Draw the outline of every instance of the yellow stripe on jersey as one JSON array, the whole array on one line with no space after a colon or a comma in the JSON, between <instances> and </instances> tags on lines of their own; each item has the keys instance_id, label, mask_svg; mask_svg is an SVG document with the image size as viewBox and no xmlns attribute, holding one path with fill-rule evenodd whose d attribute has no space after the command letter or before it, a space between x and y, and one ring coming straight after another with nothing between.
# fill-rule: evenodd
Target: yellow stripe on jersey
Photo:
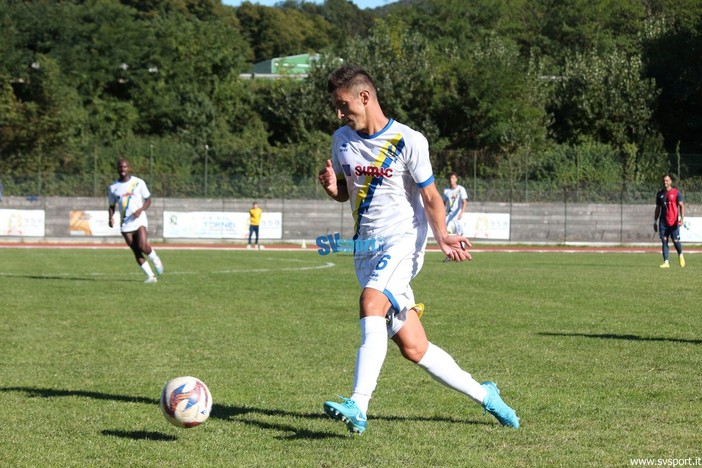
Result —
<instances>
[{"instance_id":1,"label":"yellow stripe on jersey","mask_svg":"<svg viewBox=\"0 0 702 468\"><path fill-rule=\"evenodd\" d=\"M382 177L378 177L371 175L366 175L363 186L358 190L353 213L355 222L354 231L357 234L361 217L370 205L375 190L382 181ZM379 168L383 167L388 168L398 155L398 147L402 141L402 135L398 133L392 138L385 142L372 166Z\"/></svg>"},{"instance_id":2,"label":"yellow stripe on jersey","mask_svg":"<svg viewBox=\"0 0 702 468\"><path fill-rule=\"evenodd\" d=\"M120 200L121 202L121 218L123 223L125 217L127 208L134 190L137 184L137 180L134 180L131 184L126 194L126 198L123 193Z\"/></svg>"}]
</instances>

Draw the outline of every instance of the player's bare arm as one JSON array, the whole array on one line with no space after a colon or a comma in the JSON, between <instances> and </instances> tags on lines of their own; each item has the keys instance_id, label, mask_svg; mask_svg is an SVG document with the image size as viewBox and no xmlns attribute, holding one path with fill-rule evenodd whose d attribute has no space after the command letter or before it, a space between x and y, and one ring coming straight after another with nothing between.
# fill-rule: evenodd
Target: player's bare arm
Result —
<instances>
[{"instance_id":1,"label":"player's bare arm","mask_svg":"<svg viewBox=\"0 0 702 468\"><path fill-rule=\"evenodd\" d=\"M133 213L134 217L138 218L142 213L144 211L150 207L151 203L151 199L149 198L144 201L144 203L141 208L140 208Z\"/></svg>"},{"instance_id":2,"label":"player's bare arm","mask_svg":"<svg viewBox=\"0 0 702 468\"><path fill-rule=\"evenodd\" d=\"M109 220L108 221L108 225L111 229L113 226L113 219L115 211L115 207L114 205L110 205L108 209Z\"/></svg>"},{"instance_id":3,"label":"player's bare arm","mask_svg":"<svg viewBox=\"0 0 702 468\"><path fill-rule=\"evenodd\" d=\"M345 184L337 184L337 178L333 168L331 160L327 160L325 167L321 169L318 176L320 183L328 195L335 200L339 202L346 202L349 198L348 190Z\"/></svg>"},{"instance_id":4,"label":"player's bare arm","mask_svg":"<svg viewBox=\"0 0 702 468\"><path fill-rule=\"evenodd\" d=\"M445 225L445 207L442 199L434 183L431 184L421 189L421 193L428 221L439 247L449 260L454 261L472 260L472 256L464 248L471 246L469 241L465 236L449 235Z\"/></svg>"},{"instance_id":5,"label":"player's bare arm","mask_svg":"<svg viewBox=\"0 0 702 468\"><path fill-rule=\"evenodd\" d=\"M679 208L679 212L678 225L681 226L684 224L684 216L685 210L683 201L678 203Z\"/></svg>"}]
</instances>

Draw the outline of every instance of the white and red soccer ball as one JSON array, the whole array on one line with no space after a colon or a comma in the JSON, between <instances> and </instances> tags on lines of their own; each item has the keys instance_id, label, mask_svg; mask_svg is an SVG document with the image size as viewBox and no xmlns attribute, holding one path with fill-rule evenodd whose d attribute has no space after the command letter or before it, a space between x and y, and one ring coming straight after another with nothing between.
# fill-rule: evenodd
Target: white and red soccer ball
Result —
<instances>
[{"instance_id":1,"label":"white and red soccer ball","mask_svg":"<svg viewBox=\"0 0 702 468\"><path fill-rule=\"evenodd\" d=\"M200 425L208 419L213 403L211 394L207 386L200 380L191 376L183 376L172 379L165 384L162 390L160 400L160 407L166 419L177 427L190 428Z\"/></svg>"}]
</instances>

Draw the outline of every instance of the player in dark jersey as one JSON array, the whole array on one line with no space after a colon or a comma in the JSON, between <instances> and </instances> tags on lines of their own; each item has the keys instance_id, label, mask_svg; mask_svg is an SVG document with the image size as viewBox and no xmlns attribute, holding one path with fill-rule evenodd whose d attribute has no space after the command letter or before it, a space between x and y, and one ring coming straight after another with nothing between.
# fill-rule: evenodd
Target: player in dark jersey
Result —
<instances>
[{"instance_id":1,"label":"player in dark jersey","mask_svg":"<svg viewBox=\"0 0 702 468\"><path fill-rule=\"evenodd\" d=\"M672 179L670 175L666 174L662 178L664 187L656 194L656 205L654 217L654 231L658 231L662 244L662 252L664 263L660 265L660 268L669 268L669 239L672 239L675 248L678 254L679 263L681 267L685 267L685 260L683 254L679 228L683 225L684 219L684 199L682 193L676 188L672 187Z\"/></svg>"}]
</instances>

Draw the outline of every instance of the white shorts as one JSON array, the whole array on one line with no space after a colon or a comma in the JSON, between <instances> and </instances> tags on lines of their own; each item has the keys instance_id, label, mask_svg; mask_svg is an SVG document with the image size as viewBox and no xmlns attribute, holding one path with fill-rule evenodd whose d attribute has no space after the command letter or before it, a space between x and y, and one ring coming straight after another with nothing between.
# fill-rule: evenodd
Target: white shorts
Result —
<instances>
[{"instance_id":1,"label":"white shorts","mask_svg":"<svg viewBox=\"0 0 702 468\"><path fill-rule=\"evenodd\" d=\"M448 234L459 235L459 236L463 235L463 227L461 222L457 218L453 218L453 219L447 221L447 231L450 233Z\"/></svg>"},{"instance_id":2,"label":"white shorts","mask_svg":"<svg viewBox=\"0 0 702 468\"><path fill-rule=\"evenodd\" d=\"M368 253L355 254L355 267L358 280L362 288L371 288L382 292L389 300L392 307L386 316L388 336L393 337L405 323L407 312L416 304L410 282L421 270L424 259L424 248L426 244L426 236L422 239L417 237L417 233L395 236L391 239L385 239L381 249Z\"/></svg>"},{"instance_id":3,"label":"white shorts","mask_svg":"<svg viewBox=\"0 0 702 468\"><path fill-rule=\"evenodd\" d=\"M134 216L130 215L125 218L121 225L121 232L133 232L138 230L142 226L148 229L148 222L146 214L142 212L140 216L136 218Z\"/></svg>"}]
</instances>

